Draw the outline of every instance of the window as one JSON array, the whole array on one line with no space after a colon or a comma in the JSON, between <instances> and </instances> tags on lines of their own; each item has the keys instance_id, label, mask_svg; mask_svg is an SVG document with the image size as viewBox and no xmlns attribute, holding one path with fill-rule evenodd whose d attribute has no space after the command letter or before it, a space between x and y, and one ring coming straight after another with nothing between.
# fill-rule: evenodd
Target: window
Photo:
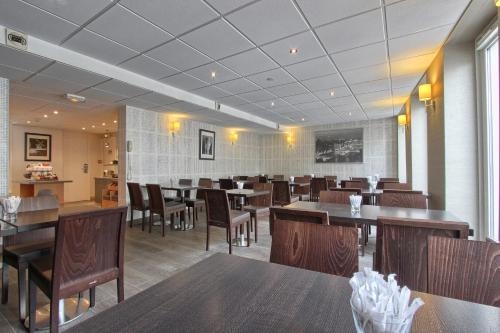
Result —
<instances>
[{"instance_id":1,"label":"window","mask_svg":"<svg viewBox=\"0 0 500 333\"><path fill-rule=\"evenodd\" d=\"M499 214L500 198L499 186L500 180L499 155L500 146L499 135L499 59L498 26L496 21L481 38L476 42L478 54L478 65L479 91L481 95L479 113L480 126L479 131L480 136L479 141L482 145L481 172L482 170L482 200L483 212L482 216L485 223L482 235L498 240L500 239L500 218Z\"/></svg>"}]
</instances>

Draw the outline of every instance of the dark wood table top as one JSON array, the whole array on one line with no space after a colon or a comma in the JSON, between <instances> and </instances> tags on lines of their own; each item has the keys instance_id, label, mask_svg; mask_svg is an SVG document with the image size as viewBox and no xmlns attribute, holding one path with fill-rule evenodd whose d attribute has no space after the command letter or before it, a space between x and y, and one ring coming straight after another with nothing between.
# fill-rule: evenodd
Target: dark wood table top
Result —
<instances>
[{"instance_id":1,"label":"dark wood table top","mask_svg":"<svg viewBox=\"0 0 500 333\"><path fill-rule=\"evenodd\" d=\"M289 182L289 186L298 187L308 186L311 184L307 182L301 183L303 182Z\"/></svg>"},{"instance_id":2,"label":"dark wood table top","mask_svg":"<svg viewBox=\"0 0 500 333\"><path fill-rule=\"evenodd\" d=\"M376 225L377 219L379 217L409 218L414 219L429 219L446 222L444 221L460 222L468 226L468 223L463 222L452 214L446 211L438 210L418 209L380 206L366 205L362 205L360 212L355 214L351 213L351 205L314 202L299 201L286 206L285 208L292 209L323 211L327 211L330 219L339 219L348 220L357 223L362 223Z\"/></svg>"},{"instance_id":3,"label":"dark wood table top","mask_svg":"<svg viewBox=\"0 0 500 333\"><path fill-rule=\"evenodd\" d=\"M181 191L194 190L199 188L199 186L193 185L184 185L176 184L178 185L173 184L175 185L161 185L161 189L166 190L173 190L177 191L177 190Z\"/></svg>"},{"instance_id":4,"label":"dark wood table top","mask_svg":"<svg viewBox=\"0 0 500 333\"><path fill-rule=\"evenodd\" d=\"M224 254L215 254L207 259L92 317L67 331L74 332L216 332L356 332L349 302L352 290L346 278ZM422 298L425 303L418 311L413 321L412 332L497 332L500 325L500 308L492 307L413 291L412 296Z\"/></svg>"},{"instance_id":5,"label":"dark wood table top","mask_svg":"<svg viewBox=\"0 0 500 333\"><path fill-rule=\"evenodd\" d=\"M264 190L260 191L256 191L252 189L233 189L231 190L226 190L227 195L231 197L244 197L248 198L253 197L269 194L269 191Z\"/></svg>"}]
</instances>

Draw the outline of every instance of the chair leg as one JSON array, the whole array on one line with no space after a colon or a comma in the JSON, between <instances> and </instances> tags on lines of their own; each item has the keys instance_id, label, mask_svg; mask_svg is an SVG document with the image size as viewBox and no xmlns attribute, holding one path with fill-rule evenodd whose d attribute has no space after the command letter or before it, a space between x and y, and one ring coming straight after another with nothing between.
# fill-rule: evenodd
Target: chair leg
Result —
<instances>
[{"instance_id":1,"label":"chair leg","mask_svg":"<svg viewBox=\"0 0 500 333\"><path fill-rule=\"evenodd\" d=\"M7 263L3 262L2 265L2 298L1 302L2 304L6 304L8 301L8 293L9 277L8 272L9 274L9 266Z\"/></svg>"},{"instance_id":2,"label":"chair leg","mask_svg":"<svg viewBox=\"0 0 500 333\"><path fill-rule=\"evenodd\" d=\"M253 232L252 215L251 214L250 219L250 231Z\"/></svg>"},{"instance_id":3,"label":"chair leg","mask_svg":"<svg viewBox=\"0 0 500 333\"><path fill-rule=\"evenodd\" d=\"M119 277L118 279L117 277L117 299L118 303L122 302L124 299L124 281L123 277Z\"/></svg>"},{"instance_id":4,"label":"chair leg","mask_svg":"<svg viewBox=\"0 0 500 333\"><path fill-rule=\"evenodd\" d=\"M162 235L163 238L165 235L165 226L166 222L165 221L165 217L163 216L161 216L161 221L162 225L161 229Z\"/></svg>"},{"instance_id":5,"label":"chair leg","mask_svg":"<svg viewBox=\"0 0 500 333\"><path fill-rule=\"evenodd\" d=\"M179 218L179 224L181 228L182 226L183 230L186 230L186 220L185 211L181 211L179 215L180 215Z\"/></svg>"},{"instance_id":6,"label":"chair leg","mask_svg":"<svg viewBox=\"0 0 500 333\"><path fill-rule=\"evenodd\" d=\"M146 216L145 215L146 211L144 209L142 212L142 231L144 231L145 227L145 220Z\"/></svg>"},{"instance_id":7,"label":"chair leg","mask_svg":"<svg viewBox=\"0 0 500 333\"><path fill-rule=\"evenodd\" d=\"M135 210L131 209L130 215L130 219L129 226L131 229L133 226L133 211Z\"/></svg>"},{"instance_id":8,"label":"chair leg","mask_svg":"<svg viewBox=\"0 0 500 333\"><path fill-rule=\"evenodd\" d=\"M247 247L251 246L250 245L250 230L251 220L249 220L246 222L247 226Z\"/></svg>"},{"instance_id":9,"label":"chair leg","mask_svg":"<svg viewBox=\"0 0 500 333\"><path fill-rule=\"evenodd\" d=\"M37 294L36 285L31 279L29 275L29 332L31 333L35 332L36 328L36 312Z\"/></svg>"},{"instance_id":10,"label":"chair leg","mask_svg":"<svg viewBox=\"0 0 500 333\"><path fill-rule=\"evenodd\" d=\"M257 244L258 234L258 219L256 214L254 217L255 228L254 226L254 230L255 234L254 237L255 241Z\"/></svg>"},{"instance_id":11,"label":"chair leg","mask_svg":"<svg viewBox=\"0 0 500 333\"><path fill-rule=\"evenodd\" d=\"M174 230L175 228L175 215L173 212L170 216L170 224L171 230Z\"/></svg>"},{"instance_id":12,"label":"chair leg","mask_svg":"<svg viewBox=\"0 0 500 333\"><path fill-rule=\"evenodd\" d=\"M206 240L206 251L209 251L209 233L210 229L208 223L207 224Z\"/></svg>"},{"instance_id":13,"label":"chair leg","mask_svg":"<svg viewBox=\"0 0 500 333\"><path fill-rule=\"evenodd\" d=\"M229 231L229 254L232 254L232 240L231 229L232 228L228 227ZM236 231L235 235L238 235L237 228L235 228L235 233Z\"/></svg>"},{"instance_id":14,"label":"chair leg","mask_svg":"<svg viewBox=\"0 0 500 333\"><path fill-rule=\"evenodd\" d=\"M89 299L90 307L94 307L95 305L95 287L89 289Z\"/></svg>"},{"instance_id":15,"label":"chair leg","mask_svg":"<svg viewBox=\"0 0 500 333\"><path fill-rule=\"evenodd\" d=\"M59 299L53 298L50 301L50 333L58 333L59 327Z\"/></svg>"},{"instance_id":16,"label":"chair leg","mask_svg":"<svg viewBox=\"0 0 500 333\"><path fill-rule=\"evenodd\" d=\"M152 229L153 218L154 214L151 212L150 211L149 222L149 228L148 232L151 233Z\"/></svg>"},{"instance_id":17,"label":"chair leg","mask_svg":"<svg viewBox=\"0 0 500 333\"><path fill-rule=\"evenodd\" d=\"M189 207L187 207L188 215L189 220L191 221L191 208ZM194 206L193 208L193 218L194 216Z\"/></svg>"},{"instance_id":18,"label":"chair leg","mask_svg":"<svg viewBox=\"0 0 500 333\"><path fill-rule=\"evenodd\" d=\"M18 280L19 302L18 306L19 310L19 319L23 322L26 317L26 287L27 289L26 276L27 268L24 266L20 266L18 269Z\"/></svg>"}]
</instances>

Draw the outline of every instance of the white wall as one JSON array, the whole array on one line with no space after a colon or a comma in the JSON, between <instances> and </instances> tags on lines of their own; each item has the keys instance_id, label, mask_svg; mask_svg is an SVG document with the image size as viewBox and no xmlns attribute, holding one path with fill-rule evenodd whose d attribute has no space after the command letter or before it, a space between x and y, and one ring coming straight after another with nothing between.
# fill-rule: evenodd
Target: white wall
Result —
<instances>
[{"instance_id":1,"label":"white wall","mask_svg":"<svg viewBox=\"0 0 500 333\"><path fill-rule=\"evenodd\" d=\"M417 95L411 95L411 125L412 129L411 133L412 169L412 180L411 178L412 189L428 192L428 161L427 156L428 152L427 133L427 112L422 102L420 102Z\"/></svg>"},{"instance_id":2,"label":"white wall","mask_svg":"<svg viewBox=\"0 0 500 333\"><path fill-rule=\"evenodd\" d=\"M296 176L312 173L322 175L337 175L339 179L346 179L350 176L364 176L378 174L382 177L398 177L398 162L397 123L395 117L386 119L365 121L309 127L293 129L294 143L292 148L288 147L285 134L264 135L262 141L262 172L272 175L277 174L292 175ZM364 128L364 163L315 163L314 155L315 147L315 137L314 132L332 129L345 129L348 128Z\"/></svg>"}]
</instances>

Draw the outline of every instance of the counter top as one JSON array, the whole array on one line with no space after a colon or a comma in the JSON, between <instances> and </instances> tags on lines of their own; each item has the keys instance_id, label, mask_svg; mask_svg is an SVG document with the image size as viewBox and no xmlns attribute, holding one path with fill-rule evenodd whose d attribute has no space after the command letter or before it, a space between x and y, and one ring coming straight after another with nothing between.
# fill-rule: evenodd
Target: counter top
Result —
<instances>
[{"instance_id":1,"label":"counter top","mask_svg":"<svg viewBox=\"0 0 500 333\"><path fill-rule=\"evenodd\" d=\"M14 182L16 183L28 185L33 184L52 184L63 183L67 183L74 182L71 180L31 180L25 179L27 180L15 180Z\"/></svg>"},{"instance_id":2,"label":"counter top","mask_svg":"<svg viewBox=\"0 0 500 333\"><path fill-rule=\"evenodd\" d=\"M110 177L94 177L94 179L99 180L105 180L118 181L118 178Z\"/></svg>"}]
</instances>

